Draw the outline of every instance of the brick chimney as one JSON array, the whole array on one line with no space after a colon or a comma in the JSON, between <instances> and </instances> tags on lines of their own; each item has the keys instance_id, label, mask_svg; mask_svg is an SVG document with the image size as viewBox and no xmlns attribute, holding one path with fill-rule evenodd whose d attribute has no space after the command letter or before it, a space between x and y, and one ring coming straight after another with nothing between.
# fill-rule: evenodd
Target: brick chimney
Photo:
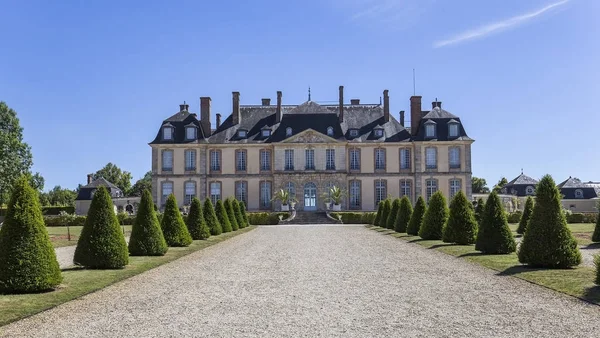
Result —
<instances>
[{"instance_id":1,"label":"brick chimney","mask_svg":"<svg viewBox=\"0 0 600 338\"><path fill-rule=\"evenodd\" d=\"M277 91L277 100L276 119L276 123L280 123L282 118L282 93L281 91Z\"/></svg>"},{"instance_id":2,"label":"brick chimney","mask_svg":"<svg viewBox=\"0 0 600 338\"><path fill-rule=\"evenodd\" d=\"M351 105L359 105L360 103L360 99L351 99L350 101Z\"/></svg>"},{"instance_id":3,"label":"brick chimney","mask_svg":"<svg viewBox=\"0 0 600 338\"><path fill-rule=\"evenodd\" d=\"M87 177L87 184L88 184L92 183L93 179L93 174L88 174Z\"/></svg>"},{"instance_id":4,"label":"brick chimney","mask_svg":"<svg viewBox=\"0 0 600 338\"><path fill-rule=\"evenodd\" d=\"M241 122L240 107L240 93L238 92L232 92L233 109L232 112L232 124L235 125L239 124Z\"/></svg>"},{"instance_id":5,"label":"brick chimney","mask_svg":"<svg viewBox=\"0 0 600 338\"><path fill-rule=\"evenodd\" d=\"M405 111L400 111L399 116L400 114L400 123L404 128L405 118Z\"/></svg>"},{"instance_id":6,"label":"brick chimney","mask_svg":"<svg viewBox=\"0 0 600 338\"><path fill-rule=\"evenodd\" d=\"M435 107L439 107L441 110L441 106L442 102L435 100L437 101L433 101L432 104L432 109L437 108Z\"/></svg>"},{"instance_id":7,"label":"brick chimney","mask_svg":"<svg viewBox=\"0 0 600 338\"><path fill-rule=\"evenodd\" d=\"M271 99L269 98L263 98L262 101L262 106L270 106L270 103Z\"/></svg>"},{"instance_id":8,"label":"brick chimney","mask_svg":"<svg viewBox=\"0 0 600 338\"><path fill-rule=\"evenodd\" d=\"M418 132L418 128L422 117L421 114L421 96L411 96L410 98L411 114L411 134L415 136Z\"/></svg>"},{"instance_id":9,"label":"brick chimney","mask_svg":"<svg viewBox=\"0 0 600 338\"><path fill-rule=\"evenodd\" d=\"M200 100L200 114L201 118L200 121L202 128L205 137L209 137L211 134L211 125L210 121L211 109L211 98L209 97L201 97Z\"/></svg>"},{"instance_id":10,"label":"brick chimney","mask_svg":"<svg viewBox=\"0 0 600 338\"><path fill-rule=\"evenodd\" d=\"M189 111L189 105L185 103L185 102L184 100L184 104L180 104L179 107L180 105L180 112L183 111Z\"/></svg>"},{"instance_id":11,"label":"brick chimney","mask_svg":"<svg viewBox=\"0 0 600 338\"><path fill-rule=\"evenodd\" d=\"M342 121L343 123L344 117L344 106L343 102L344 102L343 96L344 86L339 86L339 113L338 115L340 124Z\"/></svg>"},{"instance_id":12,"label":"brick chimney","mask_svg":"<svg viewBox=\"0 0 600 338\"><path fill-rule=\"evenodd\" d=\"M384 120L385 122L389 122L390 118L389 107L389 92L386 88L383 93L383 104L384 116Z\"/></svg>"},{"instance_id":13,"label":"brick chimney","mask_svg":"<svg viewBox=\"0 0 600 338\"><path fill-rule=\"evenodd\" d=\"M220 127L221 123L221 115L222 114L218 113L216 115L216 129L218 129Z\"/></svg>"}]
</instances>

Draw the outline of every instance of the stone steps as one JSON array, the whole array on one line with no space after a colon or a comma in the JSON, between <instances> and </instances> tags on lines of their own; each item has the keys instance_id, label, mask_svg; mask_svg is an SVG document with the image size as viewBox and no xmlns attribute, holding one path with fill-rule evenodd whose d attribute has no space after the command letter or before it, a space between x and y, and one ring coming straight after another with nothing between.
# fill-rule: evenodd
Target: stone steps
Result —
<instances>
[{"instance_id":1,"label":"stone steps","mask_svg":"<svg viewBox=\"0 0 600 338\"><path fill-rule=\"evenodd\" d=\"M296 217L291 221L287 224L334 224L337 223L328 218L325 212L316 212L296 211Z\"/></svg>"}]
</instances>

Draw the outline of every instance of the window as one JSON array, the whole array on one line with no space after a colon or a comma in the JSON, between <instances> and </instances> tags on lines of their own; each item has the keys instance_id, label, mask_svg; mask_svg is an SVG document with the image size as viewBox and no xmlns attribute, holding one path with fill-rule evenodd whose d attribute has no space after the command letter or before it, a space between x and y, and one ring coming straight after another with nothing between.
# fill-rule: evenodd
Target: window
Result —
<instances>
[{"instance_id":1,"label":"window","mask_svg":"<svg viewBox=\"0 0 600 338\"><path fill-rule=\"evenodd\" d=\"M412 168L411 167L411 154L410 149L406 148L402 148L404 149L400 149L400 169L404 169L404 170Z\"/></svg>"},{"instance_id":2,"label":"window","mask_svg":"<svg viewBox=\"0 0 600 338\"><path fill-rule=\"evenodd\" d=\"M577 189L576 191L575 189L575 198L580 199L582 199L584 197L583 192L581 189Z\"/></svg>"},{"instance_id":3,"label":"window","mask_svg":"<svg viewBox=\"0 0 600 338\"><path fill-rule=\"evenodd\" d=\"M266 149L262 149L260 152L260 170L263 171L270 171L271 169L271 151Z\"/></svg>"},{"instance_id":4,"label":"window","mask_svg":"<svg viewBox=\"0 0 600 338\"><path fill-rule=\"evenodd\" d=\"M450 198L453 198L461 189L461 181L458 179L452 179L449 181L450 187Z\"/></svg>"},{"instance_id":5,"label":"window","mask_svg":"<svg viewBox=\"0 0 600 338\"><path fill-rule=\"evenodd\" d=\"M238 137L241 138L246 138L247 136L247 131L245 130L238 130Z\"/></svg>"},{"instance_id":6,"label":"window","mask_svg":"<svg viewBox=\"0 0 600 338\"><path fill-rule=\"evenodd\" d=\"M350 154L350 170L360 170L360 150L356 148L354 148L349 150Z\"/></svg>"},{"instance_id":7,"label":"window","mask_svg":"<svg viewBox=\"0 0 600 338\"><path fill-rule=\"evenodd\" d=\"M193 198L196 197L196 183L193 181L187 181L189 182L185 182L184 191L185 191L184 202L185 205L190 205Z\"/></svg>"},{"instance_id":8,"label":"window","mask_svg":"<svg viewBox=\"0 0 600 338\"><path fill-rule=\"evenodd\" d=\"M326 149L326 170L334 170L336 169L335 162L335 149Z\"/></svg>"},{"instance_id":9,"label":"window","mask_svg":"<svg viewBox=\"0 0 600 338\"><path fill-rule=\"evenodd\" d=\"M195 171L196 169L196 150L185 150L185 170L188 171Z\"/></svg>"},{"instance_id":10,"label":"window","mask_svg":"<svg viewBox=\"0 0 600 338\"><path fill-rule=\"evenodd\" d=\"M246 171L247 169L247 154L246 150L243 150L239 149L241 150L236 150L236 171Z\"/></svg>"},{"instance_id":11,"label":"window","mask_svg":"<svg viewBox=\"0 0 600 338\"><path fill-rule=\"evenodd\" d=\"M376 129L375 128L374 133L375 137L377 137L378 138L383 136L383 129L378 129L380 128Z\"/></svg>"},{"instance_id":12,"label":"window","mask_svg":"<svg viewBox=\"0 0 600 338\"><path fill-rule=\"evenodd\" d=\"M426 153L426 169L436 169L437 167L437 149L435 148L427 148L425 149Z\"/></svg>"},{"instance_id":13,"label":"window","mask_svg":"<svg viewBox=\"0 0 600 338\"><path fill-rule=\"evenodd\" d=\"M173 183L171 182L163 182L162 185L162 204L164 205L169 195L173 193Z\"/></svg>"},{"instance_id":14,"label":"window","mask_svg":"<svg viewBox=\"0 0 600 338\"><path fill-rule=\"evenodd\" d=\"M294 183L292 182L287 182L285 186L285 190L289 192L291 198L296 196L296 192Z\"/></svg>"},{"instance_id":15,"label":"window","mask_svg":"<svg viewBox=\"0 0 600 338\"><path fill-rule=\"evenodd\" d=\"M220 150L211 150L210 153L210 170L213 171L220 171L221 169L221 154Z\"/></svg>"},{"instance_id":16,"label":"window","mask_svg":"<svg viewBox=\"0 0 600 338\"><path fill-rule=\"evenodd\" d=\"M426 137L430 138L435 137L435 124L431 123L430 124L426 124Z\"/></svg>"},{"instance_id":17,"label":"window","mask_svg":"<svg viewBox=\"0 0 600 338\"><path fill-rule=\"evenodd\" d=\"M211 182L210 185L210 197L213 204L214 205L216 204L218 200L221 200L221 182Z\"/></svg>"},{"instance_id":18,"label":"window","mask_svg":"<svg viewBox=\"0 0 600 338\"><path fill-rule=\"evenodd\" d=\"M294 170L294 150L292 149L286 149L285 152L285 170Z\"/></svg>"},{"instance_id":19,"label":"window","mask_svg":"<svg viewBox=\"0 0 600 338\"><path fill-rule=\"evenodd\" d=\"M327 128L327 135L329 136L333 136L334 134L333 129L331 126Z\"/></svg>"},{"instance_id":20,"label":"window","mask_svg":"<svg viewBox=\"0 0 600 338\"><path fill-rule=\"evenodd\" d=\"M165 171L172 171L173 169L173 150L163 150L162 155L162 170Z\"/></svg>"},{"instance_id":21,"label":"window","mask_svg":"<svg viewBox=\"0 0 600 338\"><path fill-rule=\"evenodd\" d=\"M449 167L453 169L459 168L461 167L460 158L460 148L456 147L452 147L450 148L449 149Z\"/></svg>"},{"instance_id":22,"label":"window","mask_svg":"<svg viewBox=\"0 0 600 338\"><path fill-rule=\"evenodd\" d=\"M386 198L387 194L386 187L387 185L385 180L376 180L375 183L375 205L377 206L380 202Z\"/></svg>"},{"instance_id":23,"label":"window","mask_svg":"<svg viewBox=\"0 0 600 338\"><path fill-rule=\"evenodd\" d=\"M375 169L378 170L386 170L385 149L381 148L378 148L376 149L375 150Z\"/></svg>"},{"instance_id":24,"label":"window","mask_svg":"<svg viewBox=\"0 0 600 338\"><path fill-rule=\"evenodd\" d=\"M411 180L403 179L404 180L400 180L400 197L407 196L412 202L412 184Z\"/></svg>"},{"instance_id":25,"label":"window","mask_svg":"<svg viewBox=\"0 0 600 338\"><path fill-rule=\"evenodd\" d=\"M454 122L449 124L449 136L452 137L457 137L459 134L459 124Z\"/></svg>"},{"instance_id":26,"label":"window","mask_svg":"<svg viewBox=\"0 0 600 338\"><path fill-rule=\"evenodd\" d=\"M353 209L360 209L361 207L361 181L355 180L351 180L350 183L349 195L350 203L350 208Z\"/></svg>"},{"instance_id":27,"label":"window","mask_svg":"<svg viewBox=\"0 0 600 338\"><path fill-rule=\"evenodd\" d=\"M535 191L534 187L532 186L527 186L526 189L526 194L529 195L533 195Z\"/></svg>"},{"instance_id":28,"label":"window","mask_svg":"<svg viewBox=\"0 0 600 338\"><path fill-rule=\"evenodd\" d=\"M262 130L262 134L261 132L262 137L269 137L271 134L271 130L267 129Z\"/></svg>"},{"instance_id":29,"label":"window","mask_svg":"<svg viewBox=\"0 0 600 338\"><path fill-rule=\"evenodd\" d=\"M324 189L326 193L329 198L331 197L331 189L336 185L332 182L327 182L325 185Z\"/></svg>"},{"instance_id":30,"label":"window","mask_svg":"<svg viewBox=\"0 0 600 338\"><path fill-rule=\"evenodd\" d=\"M287 137L291 136L293 132L291 127L287 127L286 130L286 135Z\"/></svg>"},{"instance_id":31,"label":"window","mask_svg":"<svg viewBox=\"0 0 600 338\"><path fill-rule=\"evenodd\" d=\"M264 181L260 182L260 205L261 209L270 209L271 207L271 182L269 181Z\"/></svg>"},{"instance_id":32,"label":"window","mask_svg":"<svg viewBox=\"0 0 600 338\"><path fill-rule=\"evenodd\" d=\"M246 181L236 181L235 184L235 195L237 200L243 202L246 206L247 204L248 190L248 185Z\"/></svg>"},{"instance_id":33,"label":"window","mask_svg":"<svg viewBox=\"0 0 600 338\"><path fill-rule=\"evenodd\" d=\"M313 170L315 169L314 156L314 149L306 149L305 152L305 169L308 170Z\"/></svg>"},{"instance_id":34,"label":"window","mask_svg":"<svg viewBox=\"0 0 600 338\"><path fill-rule=\"evenodd\" d=\"M428 203L429 201L433 195L434 194L438 191L437 180L435 179L430 179L426 180L426 199Z\"/></svg>"},{"instance_id":35,"label":"window","mask_svg":"<svg viewBox=\"0 0 600 338\"><path fill-rule=\"evenodd\" d=\"M351 137L357 137L359 133L359 130L357 129L350 129L350 132L349 133Z\"/></svg>"},{"instance_id":36,"label":"window","mask_svg":"<svg viewBox=\"0 0 600 338\"><path fill-rule=\"evenodd\" d=\"M194 127L186 127L186 140L192 140L196 139L196 128Z\"/></svg>"},{"instance_id":37,"label":"window","mask_svg":"<svg viewBox=\"0 0 600 338\"><path fill-rule=\"evenodd\" d=\"M173 134L172 136L173 130L173 128L171 127L163 127L163 140L172 140Z\"/></svg>"}]
</instances>

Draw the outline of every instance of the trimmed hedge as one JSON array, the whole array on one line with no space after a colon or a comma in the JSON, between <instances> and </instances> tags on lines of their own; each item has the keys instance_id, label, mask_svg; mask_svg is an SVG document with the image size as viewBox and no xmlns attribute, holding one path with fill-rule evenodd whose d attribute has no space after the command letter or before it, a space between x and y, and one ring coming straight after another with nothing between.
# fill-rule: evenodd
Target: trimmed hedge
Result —
<instances>
[{"instance_id":1,"label":"trimmed hedge","mask_svg":"<svg viewBox=\"0 0 600 338\"><path fill-rule=\"evenodd\" d=\"M401 199L397 198L392 201L391 203L391 209L386 221L386 228L391 229L395 229L396 219L397 219L399 215L398 215L400 207L400 200Z\"/></svg>"},{"instance_id":2,"label":"trimmed hedge","mask_svg":"<svg viewBox=\"0 0 600 338\"><path fill-rule=\"evenodd\" d=\"M243 202L239 202L240 207L240 211L244 219L244 222L246 227L250 226L250 225L254 223L250 223L249 218L247 213L245 204Z\"/></svg>"},{"instance_id":3,"label":"trimmed hedge","mask_svg":"<svg viewBox=\"0 0 600 338\"><path fill-rule=\"evenodd\" d=\"M231 232L232 230L232 226L229 220L224 204L222 200L218 200L215 209L216 215L218 220L221 225L223 233Z\"/></svg>"},{"instance_id":4,"label":"trimmed hedge","mask_svg":"<svg viewBox=\"0 0 600 338\"><path fill-rule=\"evenodd\" d=\"M597 219L598 214L596 213L574 213L570 214L567 214L567 222L570 223L595 223Z\"/></svg>"},{"instance_id":5,"label":"trimmed hedge","mask_svg":"<svg viewBox=\"0 0 600 338\"><path fill-rule=\"evenodd\" d=\"M371 224L376 216L376 213L372 212L333 212L329 214L337 220L340 215L342 218L342 222L345 224Z\"/></svg>"},{"instance_id":6,"label":"trimmed hedge","mask_svg":"<svg viewBox=\"0 0 600 338\"><path fill-rule=\"evenodd\" d=\"M215 236L220 235L223 231L219 221L216 215L211 199L207 197L204 202L203 211L204 218L210 230L211 235Z\"/></svg>"},{"instance_id":7,"label":"trimmed hedge","mask_svg":"<svg viewBox=\"0 0 600 338\"><path fill-rule=\"evenodd\" d=\"M391 202L389 199L386 199L380 203L383 203L383 207L380 222L380 227L387 228L388 224L387 225L387 220L391 211Z\"/></svg>"},{"instance_id":8,"label":"trimmed hedge","mask_svg":"<svg viewBox=\"0 0 600 338\"><path fill-rule=\"evenodd\" d=\"M507 214L507 222L512 224L519 223L522 218L523 212L521 211L514 211L516 212L508 213Z\"/></svg>"},{"instance_id":9,"label":"trimmed hedge","mask_svg":"<svg viewBox=\"0 0 600 338\"><path fill-rule=\"evenodd\" d=\"M279 224L279 215L283 215L283 220L289 218L290 214L287 212L276 212L272 213L266 212L250 212L246 214L249 220L250 224L257 225L275 225Z\"/></svg>"},{"instance_id":10,"label":"trimmed hedge","mask_svg":"<svg viewBox=\"0 0 600 338\"><path fill-rule=\"evenodd\" d=\"M167 244L171 247L187 247L193 242L192 238L177 206L176 198L174 194L170 194L167 200L162 221L161 226Z\"/></svg>"},{"instance_id":11,"label":"trimmed hedge","mask_svg":"<svg viewBox=\"0 0 600 338\"><path fill-rule=\"evenodd\" d=\"M475 250L488 254L507 254L516 251L516 244L513 236L508 224L506 214L497 193L493 191L487 200L482 221L479 227L475 248Z\"/></svg>"},{"instance_id":12,"label":"trimmed hedge","mask_svg":"<svg viewBox=\"0 0 600 338\"><path fill-rule=\"evenodd\" d=\"M524 211L522 216L519 222L519 225L516 233L523 234L526 232L527 225L531 217L531 214L533 210L534 202L532 197L530 196L529 195L526 201Z\"/></svg>"},{"instance_id":13,"label":"trimmed hedge","mask_svg":"<svg viewBox=\"0 0 600 338\"><path fill-rule=\"evenodd\" d=\"M195 197L192 200L188 215L185 221L186 225L191 236L193 240L202 240L210 238L210 230L205 221L204 218L200 200Z\"/></svg>"},{"instance_id":14,"label":"trimmed hedge","mask_svg":"<svg viewBox=\"0 0 600 338\"><path fill-rule=\"evenodd\" d=\"M241 229L246 227L249 225L247 225L241 210L240 203L244 203L234 199L232 201L232 205L234 212L235 217L238 223L239 228Z\"/></svg>"},{"instance_id":15,"label":"trimmed hedge","mask_svg":"<svg viewBox=\"0 0 600 338\"><path fill-rule=\"evenodd\" d=\"M377 208L376 216L373 222L373 225L376 226L380 226L384 205L383 201L380 201L378 205L378 210Z\"/></svg>"},{"instance_id":16,"label":"trimmed hedge","mask_svg":"<svg viewBox=\"0 0 600 338\"><path fill-rule=\"evenodd\" d=\"M482 198L479 198L477 201L477 205L475 208L475 217L479 225L481 225L482 220L484 212L485 207L485 203Z\"/></svg>"},{"instance_id":17,"label":"trimmed hedge","mask_svg":"<svg viewBox=\"0 0 600 338\"><path fill-rule=\"evenodd\" d=\"M145 188L142 193L141 200L135 222L132 227L132 230L128 247L131 256L162 256L167 252L168 248L159 222L153 207L153 203L151 193Z\"/></svg>"},{"instance_id":18,"label":"trimmed hedge","mask_svg":"<svg viewBox=\"0 0 600 338\"><path fill-rule=\"evenodd\" d=\"M64 216L42 216L46 227L67 226L82 226L85 224L87 217L85 216L66 215Z\"/></svg>"},{"instance_id":19,"label":"trimmed hedge","mask_svg":"<svg viewBox=\"0 0 600 338\"><path fill-rule=\"evenodd\" d=\"M73 206L43 206L42 205L41 210L42 215L45 215L56 216L60 214L62 210L63 211L69 214L74 214L75 212L75 207ZM0 216L6 216L7 212L7 208L0 208Z\"/></svg>"},{"instance_id":20,"label":"trimmed hedge","mask_svg":"<svg viewBox=\"0 0 600 338\"><path fill-rule=\"evenodd\" d=\"M419 196L416 204L407 227L407 234L417 236L423 221L423 217L427 209L427 206L423 197Z\"/></svg>"},{"instance_id":21,"label":"trimmed hedge","mask_svg":"<svg viewBox=\"0 0 600 338\"><path fill-rule=\"evenodd\" d=\"M597 218L595 228L592 237L592 241L595 242L600 242L600 213Z\"/></svg>"},{"instance_id":22,"label":"trimmed hedge","mask_svg":"<svg viewBox=\"0 0 600 338\"><path fill-rule=\"evenodd\" d=\"M441 191L437 191L431 198L427 209L423 217L423 221L419 231L419 236L426 240L441 240L443 228L448 218L449 210L444 196Z\"/></svg>"},{"instance_id":23,"label":"trimmed hedge","mask_svg":"<svg viewBox=\"0 0 600 338\"><path fill-rule=\"evenodd\" d=\"M234 209L233 208L232 202L230 198L229 198L225 200L224 205L227 212L227 215L229 220L231 224L232 230L235 231L239 230L239 226Z\"/></svg>"},{"instance_id":24,"label":"trimmed hedge","mask_svg":"<svg viewBox=\"0 0 600 338\"><path fill-rule=\"evenodd\" d=\"M600 285L600 254L594 256L594 261L596 273L595 283L596 285Z\"/></svg>"},{"instance_id":25,"label":"trimmed hedge","mask_svg":"<svg viewBox=\"0 0 600 338\"><path fill-rule=\"evenodd\" d=\"M406 232L413 212L413 209L410 201L407 196L403 196L401 200L400 199L400 204L397 217L396 218L394 226L394 230L397 232L402 233Z\"/></svg>"},{"instance_id":26,"label":"trimmed hedge","mask_svg":"<svg viewBox=\"0 0 600 338\"><path fill-rule=\"evenodd\" d=\"M478 226L472 205L468 200L465 194L460 190L451 201L449 217L443 229L443 241L447 243L455 243L461 245L469 245L475 243Z\"/></svg>"}]
</instances>

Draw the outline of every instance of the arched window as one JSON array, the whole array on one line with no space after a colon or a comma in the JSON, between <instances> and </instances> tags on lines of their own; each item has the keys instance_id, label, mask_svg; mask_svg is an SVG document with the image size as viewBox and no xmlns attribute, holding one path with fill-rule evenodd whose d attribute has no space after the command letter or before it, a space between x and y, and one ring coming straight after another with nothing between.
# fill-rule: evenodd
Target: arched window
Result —
<instances>
[{"instance_id":1,"label":"arched window","mask_svg":"<svg viewBox=\"0 0 600 338\"><path fill-rule=\"evenodd\" d=\"M295 186L293 182L287 182L285 186L285 190L289 192L290 197L295 197L296 193Z\"/></svg>"},{"instance_id":2,"label":"arched window","mask_svg":"<svg viewBox=\"0 0 600 338\"><path fill-rule=\"evenodd\" d=\"M286 130L286 136L288 137L292 135L292 129L291 127L287 127Z\"/></svg>"},{"instance_id":3,"label":"arched window","mask_svg":"<svg viewBox=\"0 0 600 338\"><path fill-rule=\"evenodd\" d=\"M532 186L527 186L526 190L526 194L529 195L533 195L535 190L534 191L534 187Z\"/></svg>"},{"instance_id":4,"label":"arched window","mask_svg":"<svg viewBox=\"0 0 600 338\"><path fill-rule=\"evenodd\" d=\"M580 199L582 199L584 197L583 192L581 189L577 189L576 191L575 189L575 198Z\"/></svg>"},{"instance_id":5,"label":"arched window","mask_svg":"<svg viewBox=\"0 0 600 338\"><path fill-rule=\"evenodd\" d=\"M333 129L331 126L327 128L327 135L329 136L333 136Z\"/></svg>"}]
</instances>

